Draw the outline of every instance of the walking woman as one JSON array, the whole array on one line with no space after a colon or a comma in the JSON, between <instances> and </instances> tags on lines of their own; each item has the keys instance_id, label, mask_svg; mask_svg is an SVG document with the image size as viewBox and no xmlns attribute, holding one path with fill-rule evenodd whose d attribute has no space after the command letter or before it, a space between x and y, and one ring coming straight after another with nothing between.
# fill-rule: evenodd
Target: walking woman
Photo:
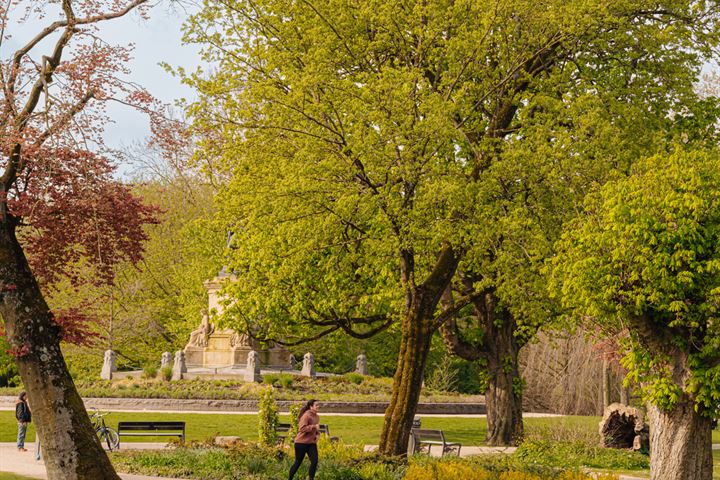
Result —
<instances>
[{"instance_id":1,"label":"walking woman","mask_svg":"<svg viewBox=\"0 0 720 480\"><path fill-rule=\"evenodd\" d=\"M317 413L319 405L317 401L312 399L305 404L300 411L298 418L299 418L298 433L294 441L295 461L290 470L289 480L293 480L294 476L301 464L306 453L310 461L309 476L309 480L314 480L318 462L318 457L317 442L320 434L319 429L319 417Z\"/></svg>"},{"instance_id":2,"label":"walking woman","mask_svg":"<svg viewBox=\"0 0 720 480\"><path fill-rule=\"evenodd\" d=\"M31 421L31 412L27 402L27 395L25 391L22 391L19 395L18 399L16 402L16 419L18 423L17 446L18 450L23 452L27 451L25 448L25 439L28 426Z\"/></svg>"}]
</instances>

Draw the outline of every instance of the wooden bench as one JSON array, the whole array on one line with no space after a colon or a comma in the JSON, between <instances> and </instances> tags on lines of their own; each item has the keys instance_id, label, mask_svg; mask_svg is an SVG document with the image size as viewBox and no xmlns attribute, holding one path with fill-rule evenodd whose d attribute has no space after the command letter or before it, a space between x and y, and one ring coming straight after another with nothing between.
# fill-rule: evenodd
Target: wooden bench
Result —
<instances>
[{"instance_id":1,"label":"wooden bench","mask_svg":"<svg viewBox=\"0 0 720 480\"><path fill-rule=\"evenodd\" d=\"M287 423L278 423L275 428L275 431L277 435L277 444L280 445L284 443L289 433L291 428L291 424Z\"/></svg>"},{"instance_id":2,"label":"wooden bench","mask_svg":"<svg viewBox=\"0 0 720 480\"><path fill-rule=\"evenodd\" d=\"M118 436L178 436L183 442L185 439L185 422L175 421L154 421L150 422L118 422Z\"/></svg>"},{"instance_id":3,"label":"wooden bench","mask_svg":"<svg viewBox=\"0 0 720 480\"><path fill-rule=\"evenodd\" d=\"M320 424L319 427L319 432L322 434L326 435L329 439L331 443L335 443L339 442L339 438L331 436L329 430L329 426L326 424Z\"/></svg>"},{"instance_id":4,"label":"wooden bench","mask_svg":"<svg viewBox=\"0 0 720 480\"><path fill-rule=\"evenodd\" d=\"M453 453L458 456L460 455L461 443L455 442L451 443L446 441L442 430L416 429L414 428L410 430L414 440L414 453L426 453L429 455L431 452L432 446L437 445L442 446L442 456L448 453Z\"/></svg>"}]
</instances>

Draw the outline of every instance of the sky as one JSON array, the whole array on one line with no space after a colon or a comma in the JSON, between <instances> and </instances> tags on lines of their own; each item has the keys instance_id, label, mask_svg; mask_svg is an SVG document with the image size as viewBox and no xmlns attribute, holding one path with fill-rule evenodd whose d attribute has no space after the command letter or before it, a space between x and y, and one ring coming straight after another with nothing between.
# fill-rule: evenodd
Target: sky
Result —
<instances>
[{"instance_id":1,"label":"sky","mask_svg":"<svg viewBox=\"0 0 720 480\"><path fill-rule=\"evenodd\" d=\"M192 45L181 45L181 25L190 12L180 9L171 11L158 6L151 10L149 20L145 20L134 14L107 22L101 26L101 36L110 43L125 44L131 42L135 45L134 57L130 63L131 72L130 79L148 89L150 93L163 102L171 103L180 98L193 98L193 92L159 65L163 61L174 67L183 67L187 70L193 70L200 65L199 49ZM108 112L114 123L108 126L106 136L107 145L114 148L122 148L143 141L149 134L149 124L146 116L124 105L113 104Z\"/></svg>"},{"instance_id":2,"label":"sky","mask_svg":"<svg viewBox=\"0 0 720 480\"><path fill-rule=\"evenodd\" d=\"M161 4L150 9L149 20L142 19L137 13L132 12L123 17L100 23L99 36L108 43L120 45L134 44L133 58L129 64L131 72L127 79L144 87L154 96L163 102L172 103L177 99L183 97L192 99L194 95L191 89L182 85L179 79L166 72L159 64L164 61L174 67L182 67L191 71L200 65L199 49L193 45L182 45L181 40L182 35L181 28L183 22L192 11L178 6L172 9ZM150 133L148 120L146 116L127 106L112 102L108 109L109 116L114 123L108 125L105 137L107 145L112 148L122 149L144 141ZM14 37L4 42L1 53L4 58L38 32L57 16L50 13L47 19L31 18L24 23L10 21L9 33ZM39 58L41 54L49 54L49 46L41 44L33 50L33 58Z\"/></svg>"}]
</instances>

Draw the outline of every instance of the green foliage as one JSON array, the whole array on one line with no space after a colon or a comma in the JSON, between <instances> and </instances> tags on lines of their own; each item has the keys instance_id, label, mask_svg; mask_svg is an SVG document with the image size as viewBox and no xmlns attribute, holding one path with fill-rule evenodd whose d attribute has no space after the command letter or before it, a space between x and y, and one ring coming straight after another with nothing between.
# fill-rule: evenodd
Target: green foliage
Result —
<instances>
[{"instance_id":1,"label":"green foliage","mask_svg":"<svg viewBox=\"0 0 720 480\"><path fill-rule=\"evenodd\" d=\"M260 444L267 447L274 446L277 442L277 437L276 428L279 422L279 415L277 406L274 398L272 386L263 389L260 396L258 416L259 424L258 431Z\"/></svg>"},{"instance_id":2,"label":"green foliage","mask_svg":"<svg viewBox=\"0 0 720 480\"><path fill-rule=\"evenodd\" d=\"M432 372L426 379L426 387L431 390L435 391L444 392L454 391L458 380L457 371L453 368L452 361L449 355L444 355L436 365Z\"/></svg>"},{"instance_id":3,"label":"green foliage","mask_svg":"<svg viewBox=\"0 0 720 480\"><path fill-rule=\"evenodd\" d=\"M288 439L292 442L297 435L299 428L299 415L302 408L302 405L298 403L293 403L289 408L290 425L291 425L290 429L288 432Z\"/></svg>"},{"instance_id":4,"label":"green foliage","mask_svg":"<svg viewBox=\"0 0 720 480\"><path fill-rule=\"evenodd\" d=\"M615 335L628 328L630 335L623 341L627 354L623 361L631 379L641 385L645 400L670 410L682 396L689 396L699 411L708 416L716 415L720 396L720 328L718 308L720 297L720 157L716 151L685 151L678 146L673 154L652 157L638 164L630 176L609 183L587 198L585 215L570 224L560 243L561 254L553 261L553 292L579 313L595 318L607 333Z\"/></svg>"},{"instance_id":5,"label":"green foliage","mask_svg":"<svg viewBox=\"0 0 720 480\"><path fill-rule=\"evenodd\" d=\"M150 379L156 378L158 373L158 369L156 365L152 364L146 364L143 369L143 378Z\"/></svg>"},{"instance_id":6,"label":"green foliage","mask_svg":"<svg viewBox=\"0 0 720 480\"><path fill-rule=\"evenodd\" d=\"M351 372L344 375L345 379L349 382L358 385L364 382L365 377L359 373Z\"/></svg>"},{"instance_id":7,"label":"green foliage","mask_svg":"<svg viewBox=\"0 0 720 480\"><path fill-rule=\"evenodd\" d=\"M171 382L173 370L171 366L166 366L161 369L161 378L167 382Z\"/></svg>"},{"instance_id":8,"label":"green foliage","mask_svg":"<svg viewBox=\"0 0 720 480\"><path fill-rule=\"evenodd\" d=\"M271 373L269 374L264 374L262 377L263 383L264 383L271 386L275 385L279 382L280 374Z\"/></svg>"},{"instance_id":9,"label":"green foliage","mask_svg":"<svg viewBox=\"0 0 720 480\"><path fill-rule=\"evenodd\" d=\"M583 467L622 470L640 470L649 468L649 457L641 453L627 450L605 448L581 442L568 442L558 443L547 441L524 441L514 455L524 463L566 468L578 468Z\"/></svg>"},{"instance_id":10,"label":"green foliage","mask_svg":"<svg viewBox=\"0 0 720 480\"><path fill-rule=\"evenodd\" d=\"M8 353L10 346L4 336L0 336L0 387L16 387L21 385L21 381L17 367L15 362L15 358Z\"/></svg>"}]
</instances>

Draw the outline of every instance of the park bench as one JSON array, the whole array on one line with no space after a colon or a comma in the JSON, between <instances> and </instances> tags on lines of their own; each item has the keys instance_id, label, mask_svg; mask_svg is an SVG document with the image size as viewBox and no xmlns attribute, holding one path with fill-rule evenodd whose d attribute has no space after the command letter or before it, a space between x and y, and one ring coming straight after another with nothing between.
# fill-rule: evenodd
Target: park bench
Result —
<instances>
[{"instance_id":1,"label":"park bench","mask_svg":"<svg viewBox=\"0 0 720 480\"><path fill-rule=\"evenodd\" d=\"M277 444L279 445L283 444L288 435L291 428L291 424L287 423L278 423L275 428L275 430L277 437Z\"/></svg>"},{"instance_id":2,"label":"park bench","mask_svg":"<svg viewBox=\"0 0 720 480\"><path fill-rule=\"evenodd\" d=\"M445 438L442 430L418 429L414 428L410 430L414 440L414 453L426 453L429 455L431 452L432 446L437 445L442 446L442 456L448 453L453 453L458 456L460 455L461 443L453 442L447 442Z\"/></svg>"},{"instance_id":3,"label":"park bench","mask_svg":"<svg viewBox=\"0 0 720 480\"><path fill-rule=\"evenodd\" d=\"M118 436L178 436L183 442L185 439L185 422L177 421L148 421L144 422L118 422Z\"/></svg>"}]
</instances>

